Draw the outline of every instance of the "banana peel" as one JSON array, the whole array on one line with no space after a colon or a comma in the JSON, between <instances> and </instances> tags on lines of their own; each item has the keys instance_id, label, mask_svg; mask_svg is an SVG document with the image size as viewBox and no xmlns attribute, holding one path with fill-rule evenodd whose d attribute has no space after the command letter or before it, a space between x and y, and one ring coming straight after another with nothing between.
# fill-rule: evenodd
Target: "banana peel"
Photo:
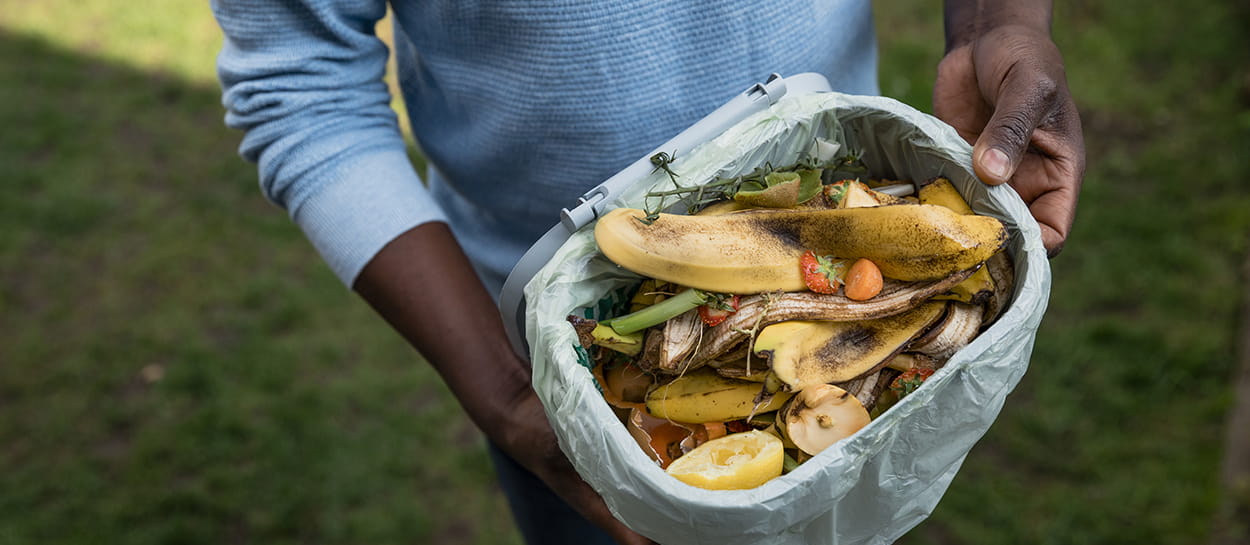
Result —
<instances>
[{"instance_id":1,"label":"banana peel","mask_svg":"<svg viewBox=\"0 0 1250 545\"><path fill-rule=\"evenodd\" d=\"M766 361L761 358L753 358L749 361L745 357L736 361L712 366L716 373L724 377L739 380L762 384L768 378L769 370Z\"/></svg>"},{"instance_id":2,"label":"banana peel","mask_svg":"<svg viewBox=\"0 0 1250 545\"><path fill-rule=\"evenodd\" d=\"M989 303L993 297L995 286L987 267L981 267L967 279L954 287L947 293L935 296L934 300L945 300L980 306Z\"/></svg>"},{"instance_id":3,"label":"banana peel","mask_svg":"<svg viewBox=\"0 0 1250 545\"><path fill-rule=\"evenodd\" d=\"M661 290L660 283L651 277L643 280L639 287L630 300L630 313L635 312L644 308L655 304L661 301L665 298L665 292Z\"/></svg>"},{"instance_id":4,"label":"banana peel","mask_svg":"<svg viewBox=\"0 0 1250 545\"><path fill-rule=\"evenodd\" d=\"M956 301L974 305L987 304L994 295L995 286L987 267L981 267L967 279L954 287L949 293L935 297L935 299ZM962 215L973 215L974 212L949 179L940 177L935 179L920 189L918 196L920 203L942 206Z\"/></svg>"},{"instance_id":5,"label":"banana peel","mask_svg":"<svg viewBox=\"0 0 1250 545\"><path fill-rule=\"evenodd\" d=\"M599 322L591 332L593 344L631 356L637 355L643 347L643 331L623 335L606 325Z\"/></svg>"},{"instance_id":6,"label":"banana peel","mask_svg":"<svg viewBox=\"0 0 1250 545\"><path fill-rule=\"evenodd\" d=\"M695 215L706 216L710 216L721 215L745 210L751 207L738 201L734 200L722 200L711 204L696 213Z\"/></svg>"},{"instance_id":7,"label":"banana peel","mask_svg":"<svg viewBox=\"0 0 1250 545\"><path fill-rule=\"evenodd\" d=\"M617 208L600 218L593 233L603 254L616 264L641 275L713 292L747 294L774 291L801 291L806 289L798 263L800 255L807 250L848 259L865 257L876 263L885 277L906 281L936 280L976 266L1005 245L1007 239L1004 225L993 217L973 215L964 217L938 205L904 205L835 209L759 210L712 216L691 216L663 214L649 224L643 223L646 214L639 209Z\"/></svg>"},{"instance_id":8,"label":"banana peel","mask_svg":"<svg viewBox=\"0 0 1250 545\"><path fill-rule=\"evenodd\" d=\"M630 356L635 356L640 353L643 347L644 336L642 331L626 334L621 334L609 326L595 320L582 318L574 315L568 315L567 320L573 327L583 348L588 349L592 346L600 346Z\"/></svg>"},{"instance_id":9,"label":"banana peel","mask_svg":"<svg viewBox=\"0 0 1250 545\"><path fill-rule=\"evenodd\" d=\"M990 257L984 268L988 271L994 286L993 296L985 303L985 314L983 318L983 325L988 325L997 320L1014 294L1015 284L1015 275L1014 266L1007 252L1000 252Z\"/></svg>"},{"instance_id":10,"label":"banana peel","mask_svg":"<svg viewBox=\"0 0 1250 545\"><path fill-rule=\"evenodd\" d=\"M956 352L971 342L979 334L983 317L983 307L957 302L950 302L944 316L921 338L910 343L907 350L928 356L939 362L944 363Z\"/></svg>"},{"instance_id":11,"label":"banana peel","mask_svg":"<svg viewBox=\"0 0 1250 545\"><path fill-rule=\"evenodd\" d=\"M918 194L919 201L923 204L931 204L945 207L961 215L972 215L974 212L949 179L942 177L938 177L921 187Z\"/></svg>"},{"instance_id":12,"label":"banana peel","mask_svg":"<svg viewBox=\"0 0 1250 545\"><path fill-rule=\"evenodd\" d=\"M901 372L913 369L926 368L931 370L935 369L939 366L937 361L928 355L911 352L903 352L890 359L885 367Z\"/></svg>"},{"instance_id":13,"label":"banana peel","mask_svg":"<svg viewBox=\"0 0 1250 545\"><path fill-rule=\"evenodd\" d=\"M840 294L822 294L806 292L774 294L768 293L742 298L739 310L719 325L709 328L699 341L698 347L687 364L691 369L714 359L729 361L727 354L734 348L743 345L757 328L781 322L795 320L845 322L881 318L904 312L922 304L936 294L944 292L965 278L972 271L964 271L938 281L925 283L901 283L888 279L881 294L867 301L853 301Z\"/></svg>"},{"instance_id":14,"label":"banana peel","mask_svg":"<svg viewBox=\"0 0 1250 545\"><path fill-rule=\"evenodd\" d=\"M851 322L797 321L782 322L765 327L755 339L754 349L757 354L767 357L773 374L794 392L819 384L847 382L877 370L886 365L889 360L928 330L945 312L946 302L927 302L907 312L884 318Z\"/></svg>"},{"instance_id":15,"label":"banana peel","mask_svg":"<svg viewBox=\"0 0 1250 545\"><path fill-rule=\"evenodd\" d=\"M761 392L761 384L722 377L709 367L690 372L668 383L652 389L646 396L646 410L651 416L686 423L722 422L743 419L753 415L777 410L793 393L780 391L757 402L756 398Z\"/></svg>"}]
</instances>

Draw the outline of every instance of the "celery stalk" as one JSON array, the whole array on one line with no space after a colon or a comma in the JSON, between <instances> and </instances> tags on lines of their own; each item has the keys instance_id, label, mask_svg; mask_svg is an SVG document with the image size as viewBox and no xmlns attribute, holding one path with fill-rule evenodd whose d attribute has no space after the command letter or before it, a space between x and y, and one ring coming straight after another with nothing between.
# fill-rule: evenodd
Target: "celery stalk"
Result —
<instances>
[{"instance_id":1,"label":"celery stalk","mask_svg":"<svg viewBox=\"0 0 1250 545\"><path fill-rule=\"evenodd\" d=\"M660 302L630 314L602 321L601 323L609 326L619 334L626 335L663 323L668 320L707 303L710 298L708 293L698 289L689 289Z\"/></svg>"}]
</instances>

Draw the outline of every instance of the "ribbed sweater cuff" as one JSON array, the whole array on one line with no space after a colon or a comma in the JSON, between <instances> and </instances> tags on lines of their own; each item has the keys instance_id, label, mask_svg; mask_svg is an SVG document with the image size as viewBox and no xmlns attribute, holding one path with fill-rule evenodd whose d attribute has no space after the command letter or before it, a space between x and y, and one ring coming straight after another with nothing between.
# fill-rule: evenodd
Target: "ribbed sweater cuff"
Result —
<instances>
[{"instance_id":1,"label":"ribbed sweater cuff","mask_svg":"<svg viewBox=\"0 0 1250 545\"><path fill-rule=\"evenodd\" d=\"M361 154L338 163L333 172L328 173L318 189L290 213L336 275L349 287L366 264L390 241L415 226L432 221L446 221L445 216L426 190L403 149L391 149Z\"/></svg>"}]
</instances>

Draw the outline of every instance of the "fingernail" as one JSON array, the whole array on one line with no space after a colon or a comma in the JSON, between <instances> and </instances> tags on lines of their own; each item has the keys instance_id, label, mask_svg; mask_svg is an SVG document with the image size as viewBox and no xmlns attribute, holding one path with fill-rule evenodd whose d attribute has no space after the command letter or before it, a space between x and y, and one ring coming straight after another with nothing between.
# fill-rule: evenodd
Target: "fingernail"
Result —
<instances>
[{"instance_id":1,"label":"fingernail","mask_svg":"<svg viewBox=\"0 0 1250 545\"><path fill-rule=\"evenodd\" d=\"M982 165L986 172L993 177L999 180L1005 180L1008 176L1010 166L1008 157L1005 153L998 149L994 148L989 148L982 156Z\"/></svg>"}]
</instances>

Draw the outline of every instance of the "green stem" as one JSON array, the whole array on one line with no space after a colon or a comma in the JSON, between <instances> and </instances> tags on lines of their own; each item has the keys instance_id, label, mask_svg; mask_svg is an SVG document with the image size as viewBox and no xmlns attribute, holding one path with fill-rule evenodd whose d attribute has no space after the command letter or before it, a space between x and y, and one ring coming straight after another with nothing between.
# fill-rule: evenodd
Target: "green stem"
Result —
<instances>
[{"instance_id":1,"label":"green stem","mask_svg":"<svg viewBox=\"0 0 1250 545\"><path fill-rule=\"evenodd\" d=\"M668 320L707 303L710 298L708 293L698 289L689 289L660 302L633 313L600 322L609 326L621 335L627 335L663 323Z\"/></svg>"},{"instance_id":2,"label":"green stem","mask_svg":"<svg viewBox=\"0 0 1250 545\"><path fill-rule=\"evenodd\" d=\"M730 186L736 180L727 180L720 182L710 182L704 185L688 187L680 187L676 189L663 191L654 191L650 192L645 196L650 197L673 196L683 196L698 192L700 193L708 189L717 189Z\"/></svg>"}]
</instances>

